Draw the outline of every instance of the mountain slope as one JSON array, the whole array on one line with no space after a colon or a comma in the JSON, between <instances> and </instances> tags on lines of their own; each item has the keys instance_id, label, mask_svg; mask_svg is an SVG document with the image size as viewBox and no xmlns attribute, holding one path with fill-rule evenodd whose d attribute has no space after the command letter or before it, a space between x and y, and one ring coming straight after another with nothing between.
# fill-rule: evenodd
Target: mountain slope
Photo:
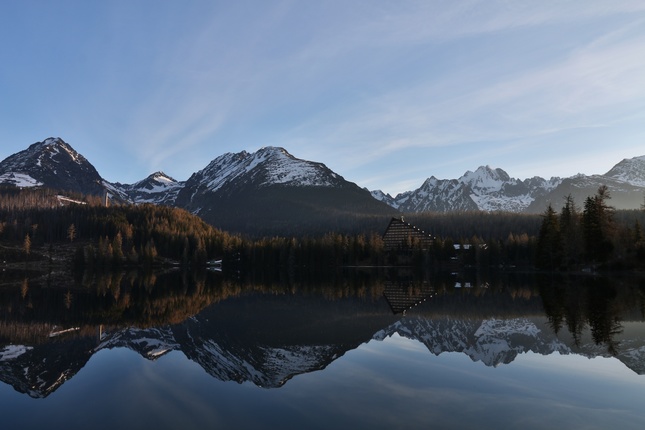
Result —
<instances>
[{"instance_id":1,"label":"mountain slope","mask_svg":"<svg viewBox=\"0 0 645 430\"><path fill-rule=\"evenodd\" d=\"M609 178L635 186L641 187L645 187L645 156L641 156L639 157L635 157L631 159L624 159L615 166L603 176Z\"/></svg>"},{"instance_id":2,"label":"mountain slope","mask_svg":"<svg viewBox=\"0 0 645 430\"><path fill-rule=\"evenodd\" d=\"M104 193L103 180L92 164L69 145L59 138L48 138L41 142L34 143L26 149L8 157L0 163L0 183L16 185L20 187L29 186L45 186L49 188L83 193L85 194L100 195Z\"/></svg>"},{"instance_id":3,"label":"mountain slope","mask_svg":"<svg viewBox=\"0 0 645 430\"><path fill-rule=\"evenodd\" d=\"M121 202L159 204L187 209L218 228L255 235L318 234L333 231L350 233L380 230L389 217L401 213L468 211L498 211L542 213L549 203L559 211L566 196L571 195L579 206L602 185L607 186L611 196L610 204L617 209L640 209L645 193L645 156L624 159L603 175L578 175L565 179L535 177L522 180L510 177L503 169L482 166L474 171L468 171L458 179L438 179L431 175L418 189L391 196L380 191L362 189L320 163L298 159L280 147L266 147L254 152L227 153L216 158L186 181L177 181L162 172L157 172L134 184L110 183L104 180L90 163L60 138L48 138L0 161L0 183L24 187L40 186L102 196L106 191L111 199Z\"/></svg>"},{"instance_id":4,"label":"mountain slope","mask_svg":"<svg viewBox=\"0 0 645 430\"><path fill-rule=\"evenodd\" d=\"M565 196L571 195L578 204L582 205L586 198L595 194L601 185L607 186L612 198L609 203L617 209L638 209L643 202L645 191L645 156L622 160L604 175L578 175L568 178L552 178L548 180L540 177L535 177L522 180L512 178L502 169L494 169L489 166L482 166L473 172L468 171L458 179L438 179L433 176L429 178L416 190L401 193L394 197L377 190L371 192L372 196L405 213L414 213L430 211L442 212L478 210L485 211L501 211L533 213L542 213L550 203L557 211L563 206Z\"/></svg>"},{"instance_id":5,"label":"mountain slope","mask_svg":"<svg viewBox=\"0 0 645 430\"><path fill-rule=\"evenodd\" d=\"M268 147L251 154L245 151L236 154L228 153L213 160L208 166L192 175L178 194L175 204L198 215L208 222L221 229L255 234L322 233L329 231L348 231L358 219L379 216L378 224L383 224L383 219L395 213L393 208L374 199L369 192L348 181L328 168L324 164L297 159L282 148Z\"/></svg>"},{"instance_id":6,"label":"mountain slope","mask_svg":"<svg viewBox=\"0 0 645 430\"><path fill-rule=\"evenodd\" d=\"M218 157L212 161L203 169L193 174L186 182L177 199L177 204L198 211L200 201L199 196L209 194L226 195L245 188L265 188L275 185L291 187L341 187L347 183L344 179L329 169L324 164L297 159L282 148L269 147L261 149L254 153L244 151L235 154L228 153Z\"/></svg>"},{"instance_id":7,"label":"mountain slope","mask_svg":"<svg viewBox=\"0 0 645 430\"><path fill-rule=\"evenodd\" d=\"M112 193L127 201L134 203L149 203L169 206L173 206L178 194L184 186L184 182L178 181L162 172L159 171L152 174L140 181L133 184L119 184L121 183L110 184L109 189Z\"/></svg>"},{"instance_id":8,"label":"mountain slope","mask_svg":"<svg viewBox=\"0 0 645 430\"><path fill-rule=\"evenodd\" d=\"M607 186L611 198L608 204L618 209L639 209L645 195L645 156L641 156L630 159L624 159L603 175L594 175L588 176L580 174L564 180L553 190L537 199L527 208L526 212L537 213L543 212L549 203L558 211L564 203L564 197L571 195L578 206L582 207L586 198L595 194L599 187L603 185Z\"/></svg>"},{"instance_id":9,"label":"mountain slope","mask_svg":"<svg viewBox=\"0 0 645 430\"><path fill-rule=\"evenodd\" d=\"M512 178L502 169L494 169L489 166L482 166L473 172L468 171L458 179L440 180L433 176L427 179L418 189L400 194L393 198L378 192L371 194L376 198L380 198L403 212L412 213L430 211L443 212L476 210L522 212L534 201L548 193L560 183L562 179L554 178L547 180L537 177L521 180Z\"/></svg>"}]
</instances>

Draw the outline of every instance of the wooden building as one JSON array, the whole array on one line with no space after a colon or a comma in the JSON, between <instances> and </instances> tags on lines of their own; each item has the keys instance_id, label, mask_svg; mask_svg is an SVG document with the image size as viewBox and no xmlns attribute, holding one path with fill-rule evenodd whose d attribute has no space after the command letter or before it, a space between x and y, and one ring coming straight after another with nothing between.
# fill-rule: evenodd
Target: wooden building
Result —
<instances>
[{"instance_id":1,"label":"wooden building","mask_svg":"<svg viewBox=\"0 0 645 430\"><path fill-rule=\"evenodd\" d=\"M402 217L400 218L392 218L383 236L384 248L387 251L399 251L426 250L430 248L434 242L435 237L416 227L404 221Z\"/></svg>"}]
</instances>

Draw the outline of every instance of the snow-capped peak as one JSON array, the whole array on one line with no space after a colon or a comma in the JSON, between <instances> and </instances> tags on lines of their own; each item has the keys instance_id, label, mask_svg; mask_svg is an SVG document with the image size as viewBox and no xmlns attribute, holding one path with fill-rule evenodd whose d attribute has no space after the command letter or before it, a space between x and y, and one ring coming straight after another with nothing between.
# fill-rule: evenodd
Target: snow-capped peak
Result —
<instances>
[{"instance_id":1,"label":"snow-capped peak","mask_svg":"<svg viewBox=\"0 0 645 430\"><path fill-rule=\"evenodd\" d=\"M643 187L645 186L645 156L642 156L629 159L624 159L616 165L608 172L604 176L618 180L633 185Z\"/></svg>"},{"instance_id":2,"label":"snow-capped peak","mask_svg":"<svg viewBox=\"0 0 645 430\"><path fill-rule=\"evenodd\" d=\"M173 184L178 182L173 178L162 171L158 171L148 176L148 179L156 181L160 183Z\"/></svg>"},{"instance_id":3,"label":"snow-capped peak","mask_svg":"<svg viewBox=\"0 0 645 430\"><path fill-rule=\"evenodd\" d=\"M0 183L12 183L18 186L35 186L42 185L63 190L83 192L89 194L102 194L103 188L101 184L102 179L94 167L80 154L61 139L50 137L41 142L34 143L26 149L8 157L0 163Z\"/></svg>"},{"instance_id":4,"label":"snow-capped peak","mask_svg":"<svg viewBox=\"0 0 645 430\"><path fill-rule=\"evenodd\" d=\"M48 157L52 158L61 153L61 151L67 154L68 157L74 162L78 164L82 164L87 162L83 156L77 152L70 146L60 138L49 137L42 142L38 142L32 145L28 150L38 151L40 153L38 157L38 165L40 166L44 157Z\"/></svg>"},{"instance_id":5,"label":"snow-capped peak","mask_svg":"<svg viewBox=\"0 0 645 430\"><path fill-rule=\"evenodd\" d=\"M538 197L550 191L561 183L561 178L552 178L548 181L538 177L522 180L511 178L504 170L487 165L480 167L474 171L468 171L458 179L441 179L431 176L416 190L399 194L390 202L376 194L375 197L402 211L407 212L470 210L500 211L522 212Z\"/></svg>"},{"instance_id":6,"label":"snow-capped peak","mask_svg":"<svg viewBox=\"0 0 645 430\"><path fill-rule=\"evenodd\" d=\"M467 171L458 181L473 187L472 188L484 189L490 191L495 190L500 190L504 183L508 182L511 179L507 173L503 170L498 168L494 169L488 165L479 167L475 172Z\"/></svg>"},{"instance_id":7,"label":"snow-capped peak","mask_svg":"<svg viewBox=\"0 0 645 430\"><path fill-rule=\"evenodd\" d=\"M119 183L105 185L113 194L118 196L122 199L136 203L151 203L165 205L173 205L179 191L183 188L185 183L177 181L175 179L161 171L157 171L142 180L130 185L123 185Z\"/></svg>"},{"instance_id":8,"label":"snow-capped peak","mask_svg":"<svg viewBox=\"0 0 645 430\"><path fill-rule=\"evenodd\" d=\"M335 185L341 178L322 164L299 159L290 154L284 148L268 146L260 149L254 153L244 151L237 153L227 153L213 160L207 167L193 175L190 180L197 181L211 191L216 191L225 185L242 178L247 182L252 182L260 186L274 185L278 184L292 186L319 186L326 187Z\"/></svg>"}]
</instances>

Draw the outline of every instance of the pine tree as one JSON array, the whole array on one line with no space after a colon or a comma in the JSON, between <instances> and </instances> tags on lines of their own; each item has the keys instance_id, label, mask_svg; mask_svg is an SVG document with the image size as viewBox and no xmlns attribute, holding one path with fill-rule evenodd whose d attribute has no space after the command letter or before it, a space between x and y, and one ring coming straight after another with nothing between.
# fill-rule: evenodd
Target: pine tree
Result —
<instances>
[{"instance_id":1,"label":"pine tree","mask_svg":"<svg viewBox=\"0 0 645 430\"><path fill-rule=\"evenodd\" d=\"M563 262L563 252L562 239L558 217L553 207L549 204L543 218L539 234L537 248L536 264L539 268L552 270L560 268Z\"/></svg>"},{"instance_id":2,"label":"pine tree","mask_svg":"<svg viewBox=\"0 0 645 430\"><path fill-rule=\"evenodd\" d=\"M565 197L565 203L561 209L560 218L560 228L563 246L563 258L565 266L571 266L580 261L583 247L582 242L580 228L580 216L579 211L571 194Z\"/></svg>"},{"instance_id":3,"label":"pine tree","mask_svg":"<svg viewBox=\"0 0 645 430\"><path fill-rule=\"evenodd\" d=\"M607 261L611 255L614 247L611 240L613 229L613 207L607 205L606 200L611 198L606 186L602 185L598 190L595 196L588 197L585 201L582 223L583 237L586 256L588 261L601 263Z\"/></svg>"}]
</instances>

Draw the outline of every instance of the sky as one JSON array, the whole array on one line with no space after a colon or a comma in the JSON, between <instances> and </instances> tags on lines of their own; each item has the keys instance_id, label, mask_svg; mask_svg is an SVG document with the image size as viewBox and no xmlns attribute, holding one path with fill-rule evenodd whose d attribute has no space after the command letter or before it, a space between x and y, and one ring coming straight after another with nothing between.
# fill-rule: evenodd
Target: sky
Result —
<instances>
[{"instance_id":1,"label":"sky","mask_svg":"<svg viewBox=\"0 0 645 430\"><path fill-rule=\"evenodd\" d=\"M605 173L622 159L645 155L645 2L641 0L441 0L293 0L205 0L112 0L108 1L8 0L0 2L0 160L49 137L60 137L88 159L108 182L134 183L159 170L182 181L222 154L278 145L300 159L321 162L346 179L371 190L380 189L392 195L418 188L426 178L454 179L483 165L504 169L514 179Z\"/></svg>"}]
</instances>

